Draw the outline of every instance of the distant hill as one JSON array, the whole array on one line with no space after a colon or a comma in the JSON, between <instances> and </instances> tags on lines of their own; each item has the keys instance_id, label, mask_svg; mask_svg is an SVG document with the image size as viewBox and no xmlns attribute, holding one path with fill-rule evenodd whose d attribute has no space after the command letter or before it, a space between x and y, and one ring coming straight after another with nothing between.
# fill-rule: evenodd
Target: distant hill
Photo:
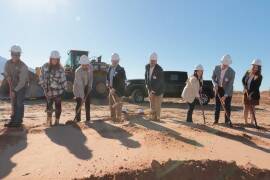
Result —
<instances>
[{"instance_id":1,"label":"distant hill","mask_svg":"<svg viewBox=\"0 0 270 180\"><path fill-rule=\"evenodd\" d=\"M5 64L7 60L4 58L0 56L0 74L2 73L3 73ZM2 77L4 76L0 75L0 79L1 80L4 78Z\"/></svg>"}]
</instances>

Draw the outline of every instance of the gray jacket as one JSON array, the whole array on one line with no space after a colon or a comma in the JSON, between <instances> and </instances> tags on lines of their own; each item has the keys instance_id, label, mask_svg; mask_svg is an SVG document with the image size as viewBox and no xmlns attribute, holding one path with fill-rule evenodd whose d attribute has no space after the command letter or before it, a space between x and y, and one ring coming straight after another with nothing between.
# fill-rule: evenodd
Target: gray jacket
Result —
<instances>
[{"instance_id":1,"label":"gray jacket","mask_svg":"<svg viewBox=\"0 0 270 180\"><path fill-rule=\"evenodd\" d=\"M16 92L20 90L26 86L29 80L29 76L28 67L22 61L16 62L18 63L13 63L12 60L8 60L5 65L4 72L5 77L10 79L11 80L12 90L16 91Z\"/></svg>"},{"instance_id":2,"label":"gray jacket","mask_svg":"<svg viewBox=\"0 0 270 180\"><path fill-rule=\"evenodd\" d=\"M225 96L232 96L233 92L233 87L235 76L235 71L230 67L229 66L224 76L222 86L223 87L225 92ZM216 66L213 72L212 79L212 83L213 81L214 86L219 86L219 84L221 73L221 66L219 65L217 66Z\"/></svg>"},{"instance_id":3,"label":"gray jacket","mask_svg":"<svg viewBox=\"0 0 270 180\"><path fill-rule=\"evenodd\" d=\"M88 81L85 85L83 82L83 77L84 71L81 67L77 68L75 74L75 78L74 82L73 89L74 96L80 98L84 99L85 97L85 91L84 93L85 86L88 86L88 90L89 92L92 88L93 80L93 68L91 64L88 72L87 70L88 76Z\"/></svg>"}]
</instances>

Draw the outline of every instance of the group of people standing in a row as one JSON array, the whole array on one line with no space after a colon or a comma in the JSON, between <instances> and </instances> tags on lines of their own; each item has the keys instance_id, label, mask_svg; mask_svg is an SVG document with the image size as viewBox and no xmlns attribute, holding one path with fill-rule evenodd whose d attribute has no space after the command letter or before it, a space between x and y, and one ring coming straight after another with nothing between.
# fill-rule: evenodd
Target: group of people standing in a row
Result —
<instances>
[{"instance_id":1,"label":"group of people standing in a row","mask_svg":"<svg viewBox=\"0 0 270 180\"><path fill-rule=\"evenodd\" d=\"M55 113L55 125L59 124L61 114L62 110L61 97L67 87L67 83L64 69L60 63L61 58L58 51L52 51L48 62L42 66L39 82L44 91L47 102L47 124L51 127L53 113ZM9 84L12 109L11 118L9 122L4 125L7 127L21 127L24 115L24 105L25 93L28 81L28 68L20 58L22 50L19 46L15 45L11 47L11 59L6 62L4 74ZM230 126L232 125L230 120L231 110L231 104L233 92L233 87L235 76L235 71L229 66L232 62L230 55L226 55L221 59L221 64L215 67L212 78L216 95L215 122L218 124L221 107L225 108L225 123ZM83 104L85 105L86 117L86 121L90 121L90 93L92 89L93 79L93 68L90 63L89 58L85 55L81 55L79 62L80 66L75 70L75 78L73 86L73 92L77 103L76 107L74 120L78 122L81 121L81 109ZM107 84L109 91L109 104L112 122L123 122L122 111L122 97L124 96L126 76L124 68L119 65L120 58L118 54L114 53L111 57L111 65L108 70L107 77ZM161 105L164 92L164 79L162 67L157 64L158 56L155 52L150 57L149 63L145 68L145 81L149 96L151 112L151 120L156 121L160 121ZM259 104L260 94L259 89L262 81L261 68L261 60L255 59L252 63L252 69L246 72L243 78L244 92L244 117L247 124L248 113L251 112L251 119L254 120L255 116L255 106ZM188 103L189 107L187 115L187 121L192 123L192 115L196 102L201 102L201 97L203 81L203 72L204 70L202 65L197 65L194 70L194 74L188 78L187 82L182 94L183 99Z\"/></svg>"},{"instance_id":2,"label":"group of people standing in a row","mask_svg":"<svg viewBox=\"0 0 270 180\"><path fill-rule=\"evenodd\" d=\"M225 124L231 127L232 123L230 118L231 114L231 105L233 93L233 86L235 78L235 71L229 66L233 63L230 55L224 55L221 60L221 65L217 65L214 70L212 76L212 81L214 86L215 96L215 107L214 124L217 124L219 120L221 108L223 108L225 112ZM247 71L242 79L242 83L244 88L243 102L244 108L244 115L245 123L248 124L248 115L250 112L251 119L251 123L254 123L255 118L255 106L259 105L260 95L260 88L262 80L261 70L262 64L261 59L254 59L251 64L251 69ZM202 65L197 65L194 70L194 74L188 78L187 83L183 91L182 96L184 100L188 102L189 107L187 115L187 122L192 122L192 114L196 103L201 103L201 97L203 81L203 73L204 69Z\"/></svg>"}]
</instances>

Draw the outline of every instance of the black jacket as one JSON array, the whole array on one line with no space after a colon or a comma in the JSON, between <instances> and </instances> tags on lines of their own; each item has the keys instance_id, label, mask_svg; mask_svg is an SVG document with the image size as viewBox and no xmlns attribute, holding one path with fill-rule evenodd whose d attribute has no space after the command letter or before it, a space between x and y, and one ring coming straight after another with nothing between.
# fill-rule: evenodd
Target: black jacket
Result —
<instances>
[{"instance_id":1,"label":"black jacket","mask_svg":"<svg viewBox=\"0 0 270 180\"><path fill-rule=\"evenodd\" d=\"M260 98L260 89L259 91L263 77L261 75L256 78L255 78L251 81L250 88L251 89L246 88L248 87L248 83L249 77L250 72L249 71L243 76L242 81L244 88L248 90L249 98L253 100L259 100Z\"/></svg>"},{"instance_id":2,"label":"black jacket","mask_svg":"<svg viewBox=\"0 0 270 180\"><path fill-rule=\"evenodd\" d=\"M155 66L153 70L152 76L153 77L149 78L150 64L147 64L145 68L145 83L149 91L154 91L156 96L158 96L164 93L164 78L163 69L157 63Z\"/></svg>"},{"instance_id":3,"label":"black jacket","mask_svg":"<svg viewBox=\"0 0 270 180\"><path fill-rule=\"evenodd\" d=\"M119 65L117 65L115 71L113 78L113 87L110 87L116 90L116 94L120 97L124 96L125 92L125 88L126 74L124 68ZM110 72L112 68L113 67L109 67L109 69L107 75L107 80L109 87L110 85Z\"/></svg>"}]
</instances>

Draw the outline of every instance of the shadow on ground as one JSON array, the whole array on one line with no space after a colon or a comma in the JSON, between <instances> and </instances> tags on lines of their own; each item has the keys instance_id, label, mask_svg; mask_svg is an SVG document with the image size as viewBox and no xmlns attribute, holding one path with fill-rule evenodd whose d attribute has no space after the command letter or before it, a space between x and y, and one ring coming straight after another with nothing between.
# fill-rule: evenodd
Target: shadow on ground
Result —
<instances>
[{"instance_id":1,"label":"shadow on ground","mask_svg":"<svg viewBox=\"0 0 270 180\"><path fill-rule=\"evenodd\" d=\"M0 179L3 179L12 172L12 170L17 164L13 162L11 160L13 156L27 148L27 134L28 132L22 128L20 129L5 129L3 133L0 136Z\"/></svg>"},{"instance_id":2,"label":"shadow on ground","mask_svg":"<svg viewBox=\"0 0 270 180\"><path fill-rule=\"evenodd\" d=\"M204 125L198 124L192 124L180 121L177 122L183 125L190 127L193 129L195 129L209 133L220 137L225 138L239 142L244 144L248 146L264 152L266 153L270 153L270 147L266 148L266 147L259 146L251 140L251 138L247 136L244 136L232 134L218 129Z\"/></svg>"},{"instance_id":3,"label":"shadow on ground","mask_svg":"<svg viewBox=\"0 0 270 180\"><path fill-rule=\"evenodd\" d=\"M83 133L81 129L78 125L74 123L73 125L57 126L45 129L45 134L49 137L51 141L60 146L67 148L70 153L71 153L76 157L83 160L87 160L91 158L92 156L92 152L85 144L87 140L87 138Z\"/></svg>"},{"instance_id":4,"label":"shadow on ground","mask_svg":"<svg viewBox=\"0 0 270 180\"><path fill-rule=\"evenodd\" d=\"M203 147L203 145L195 140L184 137L178 132L174 130L169 128L162 125L162 123L159 123L148 120L142 117L138 118L132 119L129 120L131 125L133 124L137 124L138 125L143 126L148 129L156 131L163 133L167 133L165 134L168 135L176 139L177 140L181 141L188 144L199 147Z\"/></svg>"},{"instance_id":5,"label":"shadow on ground","mask_svg":"<svg viewBox=\"0 0 270 180\"><path fill-rule=\"evenodd\" d=\"M122 128L115 126L114 125L109 123L102 120L96 120L91 123L86 123L89 128L92 128L102 136L102 137L110 139L115 139L121 142L122 145L127 147L130 148L137 148L141 146L139 142L132 139L131 140L132 134Z\"/></svg>"}]
</instances>

